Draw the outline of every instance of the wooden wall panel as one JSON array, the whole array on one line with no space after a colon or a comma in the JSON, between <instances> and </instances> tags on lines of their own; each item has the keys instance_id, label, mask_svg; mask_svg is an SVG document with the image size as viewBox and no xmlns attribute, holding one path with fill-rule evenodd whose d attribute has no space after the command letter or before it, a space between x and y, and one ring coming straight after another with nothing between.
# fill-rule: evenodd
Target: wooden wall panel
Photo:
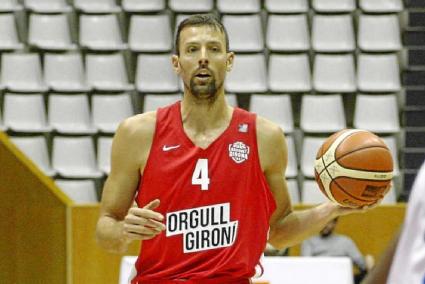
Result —
<instances>
[{"instance_id":1,"label":"wooden wall panel","mask_svg":"<svg viewBox=\"0 0 425 284\"><path fill-rule=\"evenodd\" d=\"M51 179L43 175L34 164L30 161L19 151L10 142L5 134L0 133L0 215L2 216L0 226L1 231L0 238L0 270L1 280L5 283L67 283L68 277L67 228L66 220L67 214L67 208L72 202L58 190Z\"/></svg>"}]
</instances>

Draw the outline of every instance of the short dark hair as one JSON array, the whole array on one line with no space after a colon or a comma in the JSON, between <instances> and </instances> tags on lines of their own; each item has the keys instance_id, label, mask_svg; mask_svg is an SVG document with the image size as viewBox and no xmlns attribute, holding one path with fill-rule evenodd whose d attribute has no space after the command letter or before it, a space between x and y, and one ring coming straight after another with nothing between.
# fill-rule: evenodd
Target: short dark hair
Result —
<instances>
[{"instance_id":1,"label":"short dark hair","mask_svg":"<svg viewBox=\"0 0 425 284\"><path fill-rule=\"evenodd\" d=\"M198 14L192 15L181 22L178 27L175 40L175 52L178 56L180 53L179 44L181 31L186 27L193 26L209 26L214 28L220 31L224 34L225 38L226 46L226 52L229 52L229 41L228 34L224 26L221 22L218 17L213 14L209 13L207 14Z\"/></svg>"}]
</instances>

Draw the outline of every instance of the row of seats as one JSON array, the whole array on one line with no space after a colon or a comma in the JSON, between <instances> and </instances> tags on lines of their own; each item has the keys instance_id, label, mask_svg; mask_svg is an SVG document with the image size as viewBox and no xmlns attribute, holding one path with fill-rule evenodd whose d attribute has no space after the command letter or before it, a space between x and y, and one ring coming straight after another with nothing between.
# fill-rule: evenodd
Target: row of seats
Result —
<instances>
[{"instance_id":1,"label":"row of seats","mask_svg":"<svg viewBox=\"0 0 425 284\"><path fill-rule=\"evenodd\" d=\"M194 0L121 0L119 6L116 0L72 0L72 6L65 0L23 0L23 6L16 0L3 0L0 3L0 11L15 11L23 9L23 8L42 13L51 13L66 12L74 8L85 13L114 13L123 10L127 12L157 12L165 9L167 2L169 8L176 12L208 12L212 10L216 7L221 13L258 13L261 9L263 4L266 10L272 13L300 13L307 12L309 8L309 0L234 0ZM373 13L394 12L400 12L403 8L402 0L311 0L311 8L319 12L334 12L334 13L354 11L357 7L357 2L360 9L364 11Z\"/></svg>"},{"instance_id":2,"label":"row of seats","mask_svg":"<svg viewBox=\"0 0 425 284\"><path fill-rule=\"evenodd\" d=\"M35 162L46 175L51 176L57 175L69 178L98 178L109 174L110 170L110 156L112 136L100 136L95 139L91 136L53 136L51 155L49 152L46 138L42 135L35 136L11 136L12 141L31 159ZM303 177L314 178L314 171L313 167L315 158L317 151L328 136L315 137L317 136L304 136L300 144L299 155L297 155L296 143L293 135L287 135L288 161L288 167L286 171L286 177L291 178L296 178L300 173ZM398 176L400 171L399 169L397 144L395 136L386 136L382 138L389 148L394 158L394 175ZM96 153L94 140L97 140L97 156Z\"/></svg>"},{"instance_id":3,"label":"row of seats","mask_svg":"<svg viewBox=\"0 0 425 284\"><path fill-rule=\"evenodd\" d=\"M80 203L94 203L98 202L97 191L97 187L94 180L88 179L73 180L69 179L56 179L55 182L57 186L75 202ZM288 179L287 182L289 195L293 204L297 204L301 203L306 204L318 204L326 201L326 197L324 195L319 189L315 181L310 179L304 179L302 183L302 188L299 187L297 179ZM385 197L382 204L392 204L396 203L397 197L395 188L391 188L389 192Z\"/></svg>"},{"instance_id":4,"label":"row of seats","mask_svg":"<svg viewBox=\"0 0 425 284\"><path fill-rule=\"evenodd\" d=\"M396 54L372 54L360 53L356 57L352 54L340 54L336 55L322 54L317 54L311 58L307 53L293 54L272 54L267 58L262 52L253 54L236 54L233 69L228 75L225 84L226 91L231 93L280 92L309 92L313 89L317 92L333 93L368 92L398 92L401 88L398 58ZM134 62L137 66L134 77L135 87L130 82L123 53L118 52L105 54L88 53L84 57L77 51L67 53L48 53L44 55L44 66L42 70L40 57L39 53L5 53L1 54L0 89L6 89L13 92L44 92L48 90L63 92L83 92L94 89L100 91L127 91L136 88L138 92L149 93L177 92L183 90L183 86L171 67L171 54L139 54Z\"/></svg>"},{"instance_id":5,"label":"row of seats","mask_svg":"<svg viewBox=\"0 0 425 284\"><path fill-rule=\"evenodd\" d=\"M323 15L316 14L312 17L310 33L307 14L285 15L269 15L264 32L260 13L251 15L224 15L222 19L230 38L230 49L236 52L261 52L265 47L272 51L305 51L311 49L317 52L350 52L355 50L357 46L363 51L372 52L381 51L385 52L401 50L400 27L399 20L397 14L381 15L372 15L360 14L358 21L358 27L354 26L354 22L351 14ZM114 14L96 15L83 14L79 16L79 35L78 46L73 42L69 18L66 14L47 15L43 14L29 14L28 41L30 46L46 50L73 50L79 47L94 50L122 50L129 49L135 52L170 52L173 44L173 34L169 14L147 15L133 15L130 19L128 36L122 34L118 16ZM24 46L19 39L18 31L14 14L0 14L0 50L22 49ZM180 15L176 16L176 26L189 15ZM357 44L355 31L357 27Z\"/></svg>"},{"instance_id":6,"label":"row of seats","mask_svg":"<svg viewBox=\"0 0 425 284\"><path fill-rule=\"evenodd\" d=\"M39 133L53 131L65 134L92 134L97 132L106 133L114 133L119 123L136 112L131 96L127 93L109 95L103 94L96 94L91 96L91 100L86 94L49 94L47 101L48 112L46 111L44 95L38 94L19 94L5 93L3 103L3 123L0 115L0 127L17 132ZM301 99L300 128L304 133L333 133L348 126L343 101L342 95L303 95ZM382 134L398 133L400 129L399 115L396 95L369 95L357 94L355 101L353 124L355 128L365 129ZM294 116L290 95L254 95L250 99L250 110L275 122L287 133L292 133L294 129ZM143 111L150 111L181 99L181 95L176 94L172 95L144 95ZM235 95L227 95L230 105L237 106L237 100Z\"/></svg>"}]
</instances>

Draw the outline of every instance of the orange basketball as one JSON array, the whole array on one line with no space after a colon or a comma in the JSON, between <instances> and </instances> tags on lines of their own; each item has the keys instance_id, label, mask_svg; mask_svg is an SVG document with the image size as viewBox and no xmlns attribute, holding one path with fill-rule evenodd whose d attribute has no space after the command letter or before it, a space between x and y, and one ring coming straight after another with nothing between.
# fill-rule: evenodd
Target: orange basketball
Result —
<instances>
[{"instance_id":1,"label":"orange basketball","mask_svg":"<svg viewBox=\"0 0 425 284\"><path fill-rule=\"evenodd\" d=\"M342 206L354 208L366 205L370 205L385 195L389 189L392 177L393 165L393 161L390 151L382 139L369 131L356 129L345 129L330 136L323 144L318 151L316 158L314 167L315 171L315 178L322 192L332 201L337 203Z\"/></svg>"}]
</instances>

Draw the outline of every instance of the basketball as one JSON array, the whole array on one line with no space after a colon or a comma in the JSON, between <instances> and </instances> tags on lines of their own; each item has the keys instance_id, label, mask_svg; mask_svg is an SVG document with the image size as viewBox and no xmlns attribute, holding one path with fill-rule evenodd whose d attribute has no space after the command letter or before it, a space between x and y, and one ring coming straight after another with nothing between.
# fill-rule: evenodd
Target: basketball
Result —
<instances>
[{"instance_id":1,"label":"basketball","mask_svg":"<svg viewBox=\"0 0 425 284\"><path fill-rule=\"evenodd\" d=\"M382 139L369 131L356 129L344 129L328 137L317 152L314 168L315 172L315 177L320 189L327 198L336 203L344 207L356 208L374 203L388 192L393 174L393 161L390 151Z\"/></svg>"}]
</instances>

